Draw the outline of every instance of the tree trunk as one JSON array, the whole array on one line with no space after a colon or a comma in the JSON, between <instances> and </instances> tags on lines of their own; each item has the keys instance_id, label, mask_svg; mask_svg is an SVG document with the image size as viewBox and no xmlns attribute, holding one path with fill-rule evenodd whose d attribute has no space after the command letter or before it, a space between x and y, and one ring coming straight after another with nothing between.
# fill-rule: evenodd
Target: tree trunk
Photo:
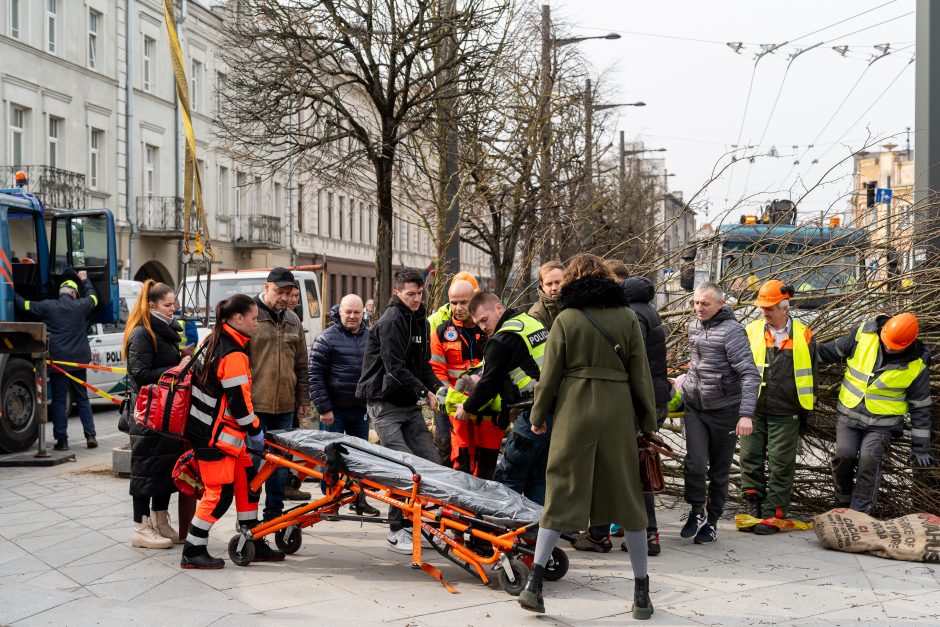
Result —
<instances>
[{"instance_id":1,"label":"tree trunk","mask_svg":"<svg viewBox=\"0 0 940 627\"><path fill-rule=\"evenodd\" d=\"M392 187L393 181L393 162L392 155L386 154L385 158L381 158L374 164L376 180L377 204L377 240L375 265L376 285L374 297L377 315L381 315L385 308L392 292L393 222L394 213Z\"/></svg>"}]
</instances>

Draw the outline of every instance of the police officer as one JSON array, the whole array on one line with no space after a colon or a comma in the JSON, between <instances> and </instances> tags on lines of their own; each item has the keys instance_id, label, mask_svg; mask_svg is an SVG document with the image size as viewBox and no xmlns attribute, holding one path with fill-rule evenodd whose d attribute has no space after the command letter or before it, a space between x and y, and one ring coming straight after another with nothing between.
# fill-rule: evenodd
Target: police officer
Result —
<instances>
[{"instance_id":1,"label":"police officer","mask_svg":"<svg viewBox=\"0 0 940 627\"><path fill-rule=\"evenodd\" d=\"M756 518L775 517L781 519L788 517L796 464L796 458L801 420L814 407L815 391L814 365L816 349L812 331L789 314L789 300L794 292L793 288L778 280L768 280L760 289L754 305L761 308L762 316L745 326L756 365L761 378L761 385L751 434L742 438L740 444L741 485L748 505L748 513ZM778 527L761 522L753 527L740 528L760 535L770 535L778 531Z\"/></svg>"},{"instance_id":2,"label":"police officer","mask_svg":"<svg viewBox=\"0 0 940 627\"><path fill-rule=\"evenodd\" d=\"M820 363L845 362L846 368L837 406L838 417L835 454L831 463L835 488L835 505L867 513L876 506L883 458L891 439L901 433L905 414L910 414L912 443L909 457L917 466L926 467L934 464L930 446L932 403L929 384L929 350L918 340L919 326L917 318L912 313L901 313L890 318L882 315L861 324L856 331L836 340L817 346Z\"/></svg>"},{"instance_id":3,"label":"police officer","mask_svg":"<svg viewBox=\"0 0 940 627\"><path fill-rule=\"evenodd\" d=\"M463 420L482 411L496 396L500 396L504 410L498 424L505 426L508 422L506 406L532 397L540 373L548 332L539 321L527 314L512 308L505 308L495 294L483 290L472 298L468 307L474 323L488 335L484 351L484 363L482 377L465 403L456 407L455 420ZM540 504L545 501L545 473L550 432L538 435L532 432L527 410L518 415L505 445L503 458L496 470L495 479Z\"/></svg>"}]
</instances>

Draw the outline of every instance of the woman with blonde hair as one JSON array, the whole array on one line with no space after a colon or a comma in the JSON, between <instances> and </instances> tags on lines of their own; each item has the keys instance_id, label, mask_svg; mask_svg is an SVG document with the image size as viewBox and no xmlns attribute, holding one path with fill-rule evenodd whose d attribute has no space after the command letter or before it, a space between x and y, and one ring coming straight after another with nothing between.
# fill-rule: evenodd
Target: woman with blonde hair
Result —
<instances>
[{"instance_id":1,"label":"woman with blonde hair","mask_svg":"<svg viewBox=\"0 0 940 627\"><path fill-rule=\"evenodd\" d=\"M138 426L131 419L130 434L132 447L130 493L133 498L135 530L131 545L135 547L165 549L182 542L171 525L168 510L171 494L176 491L171 474L177 460L183 451L182 442ZM175 299L172 289L165 284L147 280L129 314L124 337L124 352L134 395L145 385L156 383L165 371L189 360L189 356L182 356L179 348L181 327L173 318Z\"/></svg>"},{"instance_id":2,"label":"woman with blonde hair","mask_svg":"<svg viewBox=\"0 0 940 627\"><path fill-rule=\"evenodd\" d=\"M618 523L624 528L635 581L633 617L646 620L653 614L647 571L646 514L640 477L635 421L644 433L654 434L657 426L652 379L637 317L627 306L624 293L600 257L584 254L576 256L566 268L558 301L559 311L550 333L530 418L532 432L544 434L546 418L555 406L546 475L546 498L537 538L533 568L518 601L526 610L545 612L541 586L546 563L563 529L584 529L591 525Z\"/></svg>"}]
</instances>

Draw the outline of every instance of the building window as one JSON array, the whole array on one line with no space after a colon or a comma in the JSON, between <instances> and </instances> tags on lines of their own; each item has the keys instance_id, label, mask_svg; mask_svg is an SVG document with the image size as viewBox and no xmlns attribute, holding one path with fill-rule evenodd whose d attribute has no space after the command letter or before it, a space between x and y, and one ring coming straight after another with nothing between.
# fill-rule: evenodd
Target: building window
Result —
<instances>
[{"instance_id":1,"label":"building window","mask_svg":"<svg viewBox=\"0 0 940 627\"><path fill-rule=\"evenodd\" d=\"M375 244L375 239L374 220L373 222L374 214L374 208L370 206L368 213L368 242L371 246Z\"/></svg>"},{"instance_id":2,"label":"building window","mask_svg":"<svg viewBox=\"0 0 940 627\"><path fill-rule=\"evenodd\" d=\"M222 91L224 87L226 76L224 73L217 73L216 98L216 114L220 116L222 109Z\"/></svg>"},{"instance_id":3,"label":"building window","mask_svg":"<svg viewBox=\"0 0 940 627\"><path fill-rule=\"evenodd\" d=\"M346 198L340 195L339 200L339 205L337 219L338 217L338 235L340 240L345 240L347 236L344 228L345 224L346 202Z\"/></svg>"},{"instance_id":4,"label":"building window","mask_svg":"<svg viewBox=\"0 0 940 627\"><path fill-rule=\"evenodd\" d=\"M154 55L156 44L155 39L145 36L143 48L143 64L142 73L143 89L146 91L152 91L152 81L154 70Z\"/></svg>"},{"instance_id":5,"label":"building window","mask_svg":"<svg viewBox=\"0 0 940 627\"><path fill-rule=\"evenodd\" d=\"M93 10L89 10L88 19L88 67L92 69L97 69L98 65L98 31L101 14Z\"/></svg>"},{"instance_id":6,"label":"building window","mask_svg":"<svg viewBox=\"0 0 940 627\"><path fill-rule=\"evenodd\" d=\"M57 35L56 31L57 21L57 0L47 0L46 22L47 34L47 51L55 55L57 48Z\"/></svg>"},{"instance_id":7,"label":"building window","mask_svg":"<svg viewBox=\"0 0 940 627\"><path fill-rule=\"evenodd\" d=\"M243 215L247 209L248 182L246 173L241 172L236 172L236 182L237 188L236 197L236 215L239 216Z\"/></svg>"},{"instance_id":8,"label":"building window","mask_svg":"<svg viewBox=\"0 0 940 627\"><path fill-rule=\"evenodd\" d=\"M200 111L202 76L202 70L203 64L197 60L193 59L191 63L191 86L190 101L191 109L194 113Z\"/></svg>"},{"instance_id":9,"label":"building window","mask_svg":"<svg viewBox=\"0 0 940 627\"><path fill-rule=\"evenodd\" d=\"M48 160L47 165L54 168L57 167L59 154L59 142L62 120L53 116L49 116L48 121Z\"/></svg>"},{"instance_id":10,"label":"building window","mask_svg":"<svg viewBox=\"0 0 940 627\"><path fill-rule=\"evenodd\" d=\"M334 200L334 196L333 192L327 192L327 210L325 224L326 222L326 237L332 237L332 220Z\"/></svg>"},{"instance_id":11,"label":"building window","mask_svg":"<svg viewBox=\"0 0 940 627\"><path fill-rule=\"evenodd\" d=\"M217 215L222 216L228 215L229 185L229 169L220 165L219 170L217 201Z\"/></svg>"},{"instance_id":12,"label":"building window","mask_svg":"<svg viewBox=\"0 0 940 627\"><path fill-rule=\"evenodd\" d=\"M10 140L12 163L15 167L19 168L23 165L24 149L25 123L26 113L24 109L14 106L11 107L10 124Z\"/></svg>"},{"instance_id":13,"label":"building window","mask_svg":"<svg viewBox=\"0 0 940 627\"><path fill-rule=\"evenodd\" d=\"M283 199L283 184L275 182L273 191L274 199L274 206L273 210L272 215L277 216L281 216L281 211Z\"/></svg>"},{"instance_id":14,"label":"building window","mask_svg":"<svg viewBox=\"0 0 940 627\"><path fill-rule=\"evenodd\" d=\"M100 156L100 151L103 147L103 130L92 129L90 134L89 153L89 187L93 190L97 190L99 186L99 181L101 169Z\"/></svg>"},{"instance_id":15,"label":"building window","mask_svg":"<svg viewBox=\"0 0 940 627\"><path fill-rule=\"evenodd\" d=\"M298 185L297 190L296 215L296 228L298 232L303 233L304 231L304 211L303 202L305 189L303 185Z\"/></svg>"},{"instance_id":16,"label":"building window","mask_svg":"<svg viewBox=\"0 0 940 627\"><path fill-rule=\"evenodd\" d=\"M150 145L145 145L144 176L144 196L154 196L157 184L157 171L158 157L159 153L158 148Z\"/></svg>"},{"instance_id":17,"label":"building window","mask_svg":"<svg viewBox=\"0 0 940 627\"><path fill-rule=\"evenodd\" d=\"M252 203L251 211L253 215L262 214L263 212L262 208L261 187L261 177L257 175L254 179Z\"/></svg>"},{"instance_id":18,"label":"building window","mask_svg":"<svg viewBox=\"0 0 940 627\"><path fill-rule=\"evenodd\" d=\"M10 37L20 40L22 32L22 8L23 10L21 0L10 0L10 12L9 16L10 20Z\"/></svg>"}]
</instances>

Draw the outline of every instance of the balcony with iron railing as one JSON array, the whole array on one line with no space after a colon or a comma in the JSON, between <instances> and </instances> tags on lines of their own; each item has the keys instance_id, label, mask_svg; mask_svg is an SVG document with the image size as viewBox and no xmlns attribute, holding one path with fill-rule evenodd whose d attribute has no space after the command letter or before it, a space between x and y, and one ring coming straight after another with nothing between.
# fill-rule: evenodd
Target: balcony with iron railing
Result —
<instances>
[{"instance_id":1,"label":"balcony with iron railing","mask_svg":"<svg viewBox=\"0 0 940 627\"><path fill-rule=\"evenodd\" d=\"M241 248L263 248L276 249L281 247L282 235L281 219L279 217L263 215L248 215L239 217L239 229L240 233L235 242L235 246Z\"/></svg>"},{"instance_id":2,"label":"balcony with iron railing","mask_svg":"<svg viewBox=\"0 0 940 627\"><path fill-rule=\"evenodd\" d=\"M184 229L183 204L183 199L175 196L140 196L136 198L137 222L138 229L141 235L155 237L180 237Z\"/></svg>"},{"instance_id":3,"label":"balcony with iron railing","mask_svg":"<svg viewBox=\"0 0 940 627\"><path fill-rule=\"evenodd\" d=\"M38 197L43 204L48 216L63 210L81 210L85 208L85 175L83 174L45 165L15 166L0 166L0 186L7 187L15 187L15 172L22 170L27 174L28 180L27 191Z\"/></svg>"}]
</instances>

